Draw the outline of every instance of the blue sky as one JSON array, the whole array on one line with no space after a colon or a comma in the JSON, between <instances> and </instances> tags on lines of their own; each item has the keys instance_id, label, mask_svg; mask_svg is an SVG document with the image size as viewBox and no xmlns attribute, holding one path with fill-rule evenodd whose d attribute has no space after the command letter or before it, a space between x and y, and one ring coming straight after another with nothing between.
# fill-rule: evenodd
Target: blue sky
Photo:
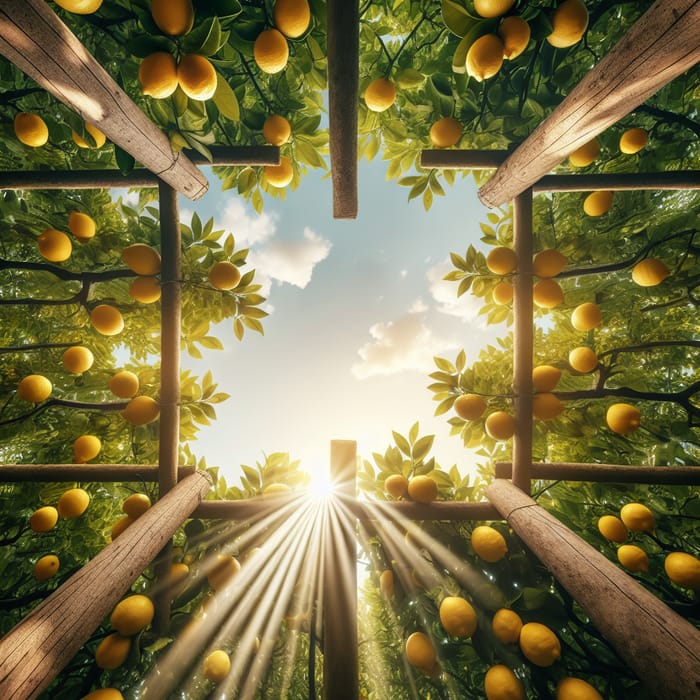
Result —
<instances>
[{"instance_id":1,"label":"blue sky","mask_svg":"<svg viewBox=\"0 0 700 700\"><path fill-rule=\"evenodd\" d=\"M433 354L453 358L462 346L470 359L495 336L477 317L478 305L467 295L458 301L455 284L440 279L450 268L449 251L464 252L469 242L479 244L479 223L486 216L471 178L460 179L426 214L420 201L407 202L407 189L386 181L384 162L359 163L359 217L352 222L332 219L331 183L312 170L294 193L289 191L285 202L267 197L261 217L233 191L222 192L217 178L210 174L210 192L197 203L181 200L181 220L188 221L193 211L235 234L238 246L250 246L249 262L264 286L270 316L264 320L265 337L248 331L242 343L235 340L230 321L220 325L215 332L223 339L226 350L208 353L203 361L182 360L200 375L210 368L221 389L233 397L216 407L218 420L192 445L194 452L223 469L229 483L237 483L240 465L262 460L264 452L287 451L308 471L327 470L330 439L354 439L363 458L388 447L393 429L405 434L416 420L420 421L422 434L436 434L434 456L447 469L455 462L465 472L473 462L458 437L450 437L446 417L433 418L435 404L428 389Z\"/></svg>"}]
</instances>

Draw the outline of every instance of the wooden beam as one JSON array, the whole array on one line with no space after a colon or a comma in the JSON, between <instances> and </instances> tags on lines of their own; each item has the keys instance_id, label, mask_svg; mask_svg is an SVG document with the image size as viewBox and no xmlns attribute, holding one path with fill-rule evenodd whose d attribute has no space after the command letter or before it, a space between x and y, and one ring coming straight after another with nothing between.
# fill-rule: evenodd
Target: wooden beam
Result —
<instances>
[{"instance_id":1,"label":"wooden beam","mask_svg":"<svg viewBox=\"0 0 700 700\"><path fill-rule=\"evenodd\" d=\"M700 170L690 170L688 171L673 171L654 173L608 173L571 175L567 174L546 175L533 184L533 192L578 192L600 190L620 191L651 190L689 190L700 189Z\"/></svg>"},{"instance_id":2,"label":"wooden beam","mask_svg":"<svg viewBox=\"0 0 700 700\"><path fill-rule=\"evenodd\" d=\"M588 544L511 483L504 480L496 480L487 487L487 496L506 519L515 532L586 612L595 626L651 692L652 696L661 700L700 699L700 632L597 550Z\"/></svg>"},{"instance_id":3,"label":"wooden beam","mask_svg":"<svg viewBox=\"0 0 700 700\"><path fill-rule=\"evenodd\" d=\"M208 186L206 178L183 153L173 153L168 138L125 93L86 49L44 0L0 0L0 52L51 94L98 128L112 141L182 194L195 200L205 193Z\"/></svg>"},{"instance_id":4,"label":"wooden beam","mask_svg":"<svg viewBox=\"0 0 700 700\"><path fill-rule=\"evenodd\" d=\"M639 466L603 464L554 462L552 463L532 463L530 473L532 479L551 480L586 481L601 483L629 483L685 485L700 485L700 466ZM511 479L512 465L508 462L496 462L495 467L495 476L499 479Z\"/></svg>"},{"instance_id":5,"label":"wooden beam","mask_svg":"<svg viewBox=\"0 0 700 700\"><path fill-rule=\"evenodd\" d=\"M158 482L158 465L109 464L8 464L0 466L0 483L21 482L126 482ZM196 471L195 467L178 467L178 480L190 475Z\"/></svg>"},{"instance_id":6,"label":"wooden beam","mask_svg":"<svg viewBox=\"0 0 700 700\"><path fill-rule=\"evenodd\" d=\"M171 537L175 531L187 518L212 485L211 477L205 472L199 471L185 479L141 516L137 521L50 595L0 640L0 687L3 700L23 700L37 697L72 658Z\"/></svg>"},{"instance_id":7,"label":"wooden beam","mask_svg":"<svg viewBox=\"0 0 700 700\"><path fill-rule=\"evenodd\" d=\"M490 180L479 189L479 198L486 207L493 208L513 199L564 160L568 155L618 121L669 82L700 61L700 0L657 0L616 45L580 82L563 101L534 131L499 168Z\"/></svg>"},{"instance_id":8,"label":"wooden beam","mask_svg":"<svg viewBox=\"0 0 700 700\"><path fill-rule=\"evenodd\" d=\"M344 511L337 509L338 518L345 527L336 528L331 524L322 544L323 552L323 700L357 700L359 693L359 664L358 655L356 551L357 542L355 521L344 523L345 518ZM354 441L332 440L331 445L331 478L336 492L349 498L354 498L356 489L356 445Z\"/></svg>"},{"instance_id":9,"label":"wooden beam","mask_svg":"<svg viewBox=\"0 0 700 700\"><path fill-rule=\"evenodd\" d=\"M504 162L511 152L506 150L482 150L460 149L427 149L420 152L420 167L427 168L456 169L496 169Z\"/></svg>"},{"instance_id":10,"label":"wooden beam","mask_svg":"<svg viewBox=\"0 0 700 700\"><path fill-rule=\"evenodd\" d=\"M359 0L327 0L327 51L328 73L330 156L333 193L333 217L340 219L355 219L358 212L358 106L359 82Z\"/></svg>"}]
</instances>

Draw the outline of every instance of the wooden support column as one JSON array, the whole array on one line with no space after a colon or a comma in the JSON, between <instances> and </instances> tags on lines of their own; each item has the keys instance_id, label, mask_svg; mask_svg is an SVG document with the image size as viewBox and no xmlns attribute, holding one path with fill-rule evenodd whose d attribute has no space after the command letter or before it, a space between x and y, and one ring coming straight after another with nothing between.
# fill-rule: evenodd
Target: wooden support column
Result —
<instances>
[{"instance_id":1,"label":"wooden support column","mask_svg":"<svg viewBox=\"0 0 700 700\"><path fill-rule=\"evenodd\" d=\"M359 85L359 0L327 0L327 50L328 72L330 156L333 191L333 217L340 219L355 219L358 212L358 105Z\"/></svg>"},{"instance_id":2,"label":"wooden support column","mask_svg":"<svg viewBox=\"0 0 700 700\"><path fill-rule=\"evenodd\" d=\"M532 459L532 401L533 387L532 378L533 356L533 285L532 262L533 251L532 218L533 206L532 191L528 189L514 199L513 203L514 213L513 229L514 247L517 260L517 266L513 281L513 309L514 319L513 340L514 344L513 361L514 365L513 384L516 429L513 438L513 483L526 493L530 494L530 463Z\"/></svg>"},{"instance_id":3,"label":"wooden support column","mask_svg":"<svg viewBox=\"0 0 700 700\"><path fill-rule=\"evenodd\" d=\"M358 700L359 690L358 636L357 624L356 533L354 518L347 528L326 533L324 549L323 592L323 666L324 700ZM354 499L356 490L356 441L332 440L331 445L331 478L337 496ZM339 508L336 513L341 520L345 515ZM327 507L334 508L332 503Z\"/></svg>"},{"instance_id":4,"label":"wooden support column","mask_svg":"<svg viewBox=\"0 0 700 700\"><path fill-rule=\"evenodd\" d=\"M504 480L496 480L487 487L486 494L521 539L546 566L569 593L583 608L597 628L656 698L663 700L690 700L700 698L700 632L593 547L589 545L512 484Z\"/></svg>"},{"instance_id":5,"label":"wooden support column","mask_svg":"<svg viewBox=\"0 0 700 700\"><path fill-rule=\"evenodd\" d=\"M700 60L700 0L657 0L616 45L579 83L564 100L535 130L498 169L494 175L479 191L479 198L487 207L495 207L513 199L564 160L568 155L618 121L669 82L689 69Z\"/></svg>"},{"instance_id":6,"label":"wooden support column","mask_svg":"<svg viewBox=\"0 0 700 700\"><path fill-rule=\"evenodd\" d=\"M198 471L185 479L141 516L137 521L41 603L14 628L0 640L0 696L5 700L24 700L37 697L72 658L152 560L194 509L211 487L211 479L206 472Z\"/></svg>"},{"instance_id":7,"label":"wooden support column","mask_svg":"<svg viewBox=\"0 0 700 700\"><path fill-rule=\"evenodd\" d=\"M156 482L159 478L159 467L155 465L108 464L11 464L0 466L0 483L19 482L69 482L73 481L92 482ZM178 480L195 473L195 467L178 467Z\"/></svg>"},{"instance_id":8,"label":"wooden support column","mask_svg":"<svg viewBox=\"0 0 700 700\"><path fill-rule=\"evenodd\" d=\"M183 153L174 153L166 136L125 93L86 49L44 0L0 0L0 52L51 94L98 128L113 142L129 153L139 162L184 195L196 200L206 192L208 185L205 177Z\"/></svg>"}]
</instances>

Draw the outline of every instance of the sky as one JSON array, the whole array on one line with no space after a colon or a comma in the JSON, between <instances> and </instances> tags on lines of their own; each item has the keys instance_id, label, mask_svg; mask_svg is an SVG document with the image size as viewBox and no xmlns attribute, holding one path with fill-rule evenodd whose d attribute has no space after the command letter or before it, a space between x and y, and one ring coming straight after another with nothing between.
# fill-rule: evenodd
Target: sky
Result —
<instances>
[{"instance_id":1,"label":"sky","mask_svg":"<svg viewBox=\"0 0 700 700\"><path fill-rule=\"evenodd\" d=\"M432 358L437 354L453 360L460 348L465 348L468 362L496 335L477 317L478 305L468 294L458 299L455 284L441 279L450 270L449 251L463 254L470 242L479 245L479 225L487 210L479 203L472 178L458 179L445 197L436 197L428 214L418 200L407 202L407 189L385 179L386 163L379 160L359 163L359 214L356 220L333 220L331 182L318 171L310 171L296 191L288 192L285 202L267 196L261 216L234 191L222 191L219 180L209 170L210 191L199 201L180 200L181 221L188 222L195 210L204 221L212 215L217 226L235 234L237 247L250 246L248 261L242 272L254 268L266 299L265 336L247 330L242 342L236 341L230 319L213 329L224 342L225 350L208 352L201 361L183 356L183 365L200 376L208 369L231 399L216 406L217 420L190 447L211 466L220 466L229 484L237 485L241 464L252 465L271 452L287 452L309 472L328 471L331 439L357 440L359 456L370 459L372 452L383 452L392 440L392 429L406 435L414 421L420 421L420 435L435 434L433 455L445 469L456 463L464 474L474 465L459 436L449 437L448 414L435 419L428 374L436 369Z\"/></svg>"}]
</instances>

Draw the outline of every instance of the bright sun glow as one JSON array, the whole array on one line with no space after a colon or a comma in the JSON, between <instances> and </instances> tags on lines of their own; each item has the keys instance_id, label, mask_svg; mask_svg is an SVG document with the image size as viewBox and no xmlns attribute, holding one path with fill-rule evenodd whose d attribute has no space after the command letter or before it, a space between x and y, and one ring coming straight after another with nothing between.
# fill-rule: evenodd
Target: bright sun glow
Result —
<instances>
[{"instance_id":1,"label":"bright sun glow","mask_svg":"<svg viewBox=\"0 0 700 700\"><path fill-rule=\"evenodd\" d=\"M334 485L331 480L329 472L324 470L318 470L313 473L309 486L309 492L311 499L318 502L328 500L333 493Z\"/></svg>"}]
</instances>

